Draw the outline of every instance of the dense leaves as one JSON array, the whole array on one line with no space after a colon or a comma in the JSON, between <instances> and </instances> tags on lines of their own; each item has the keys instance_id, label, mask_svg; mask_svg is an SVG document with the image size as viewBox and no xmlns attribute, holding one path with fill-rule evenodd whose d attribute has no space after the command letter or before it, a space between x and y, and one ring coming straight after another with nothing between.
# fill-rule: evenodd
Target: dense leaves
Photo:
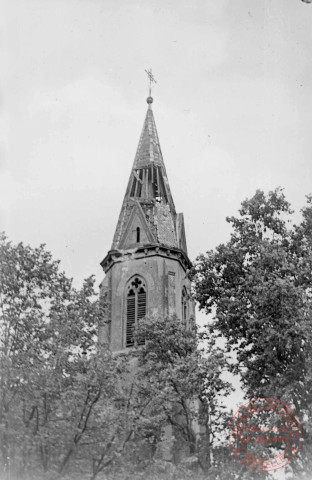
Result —
<instances>
[{"instance_id":1,"label":"dense leaves","mask_svg":"<svg viewBox=\"0 0 312 480\"><path fill-rule=\"evenodd\" d=\"M0 326L1 330L0 363L1 383L0 430L1 454L0 458L1 478L13 480L59 479L134 478L164 479L176 476L180 478L194 478L193 462L203 470L213 470L217 464L211 452L218 440L219 432L223 432L226 416L222 407L221 397L229 392L230 386L220 378L227 361L218 349L205 357L198 351L198 335L194 325L187 326L176 319L142 321L137 335L143 335L147 343L138 349L128 349L124 354L112 355L107 345L97 346L97 331L106 307L95 295L93 277L87 279L80 290L76 290L43 245L36 249L20 244L14 245L1 236L1 270L0 277L1 297ZM167 461L173 449L163 437L169 425L175 429L178 442L175 461L180 461L179 446L184 445L189 464L176 466Z\"/></svg>"},{"instance_id":2,"label":"dense leaves","mask_svg":"<svg viewBox=\"0 0 312 480\"><path fill-rule=\"evenodd\" d=\"M59 262L54 261L43 245L35 249L21 244L13 245L2 234L0 248L0 290L0 324L1 332L0 355L0 410L1 478L41 478L60 478L66 475L88 475L84 478L96 478L99 472L114 462L127 443L129 435L129 420L116 406L116 399L129 397L129 389L117 382L121 375L127 376L127 365L122 359L114 358L107 348L100 352L96 352L98 323L103 314L104 305L97 300L94 290L94 278L87 279L80 290L73 288L72 281L59 271Z\"/></svg>"},{"instance_id":3,"label":"dense leaves","mask_svg":"<svg viewBox=\"0 0 312 480\"><path fill-rule=\"evenodd\" d=\"M308 197L299 226L290 224L292 211L280 189L266 195L259 190L252 199L243 202L239 217L228 218L234 230L229 242L198 258L195 274L195 291L200 307L215 318L200 332L192 321L185 323L176 318L148 318L140 321L135 336L137 347L113 356L107 345L97 346L97 331L106 307L96 296L92 276L77 290L42 245L37 250L22 244L13 245L2 235L0 245L0 327L1 331L0 354L0 462L2 479L50 479L142 478L150 479L181 478L235 479L240 478L267 479L268 475L252 471L243 466L231 455L226 434L229 419L221 401L231 390L222 373L229 370L240 374L247 397L266 396L279 398L293 406L303 423L304 443L294 468L299 471L302 479L308 478L308 453L311 446L312 364L311 347L312 197ZM218 336L225 340L225 354L219 346Z\"/></svg>"},{"instance_id":4,"label":"dense leaves","mask_svg":"<svg viewBox=\"0 0 312 480\"><path fill-rule=\"evenodd\" d=\"M199 350L199 335L198 330L194 322L187 324L174 317L165 319L151 318L140 322L137 333L137 338L139 345L145 339L145 343L136 353L138 361L137 376L140 385L145 386L145 397L150 399L150 421L153 421L153 415L157 420L155 424L159 426L171 426L171 432L177 440L176 450L173 445L174 458L177 463L181 462L186 452L195 457L203 472L209 473L215 466L213 451L217 445L221 445L225 438L226 424L228 420L222 401L231 392L231 386L222 378L222 372L228 368L227 360L222 351L209 345L206 352Z\"/></svg>"},{"instance_id":5,"label":"dense leaves","mask_svg":"<svg viewBox=\"0 0 312 480\"><path fill-rule=\"evenodd\" d=\"M198 257L195 276L195 289L200 308L214 315L214 320L208 327L210 335L219 335L225 338L227 350L233 353L234 373L240 372L247 398L254 398L259 396L280 398L295 408L304 425L305 442L302 451L301 460L297 462L299 471L305 459L305 450L309 448L311 440L308 423L311 419L312 390L311 375L312 318L311 314L312 270L312 197L308 197L307 206L302 210L303 220L298 226L291 226L291 208L280 188L266 195L258 190L252 199L243 202L239 217L226 218L233 228L230 242L220 245L216 249Z\"/></svg>"}]
</instances>

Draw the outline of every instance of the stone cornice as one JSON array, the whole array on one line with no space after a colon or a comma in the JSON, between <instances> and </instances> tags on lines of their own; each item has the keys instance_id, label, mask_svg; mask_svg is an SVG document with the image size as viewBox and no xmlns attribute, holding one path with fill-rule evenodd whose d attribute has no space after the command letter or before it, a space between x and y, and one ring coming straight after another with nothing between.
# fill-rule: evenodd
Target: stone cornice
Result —
<instances>
[{"instance_id":1,"label":"stone cornice","mask_svg":"<svg viewBox=\"0 0 312 480\"><path fill-rule=\"evenodd\" d=\"M106 274L114 264L122 262L129 260L133 260L143 258L147 258L155 256L166 258L170 258L179 262L185 271L191 268L192 264L187 255L180 249L174 247L170 247L165 245L155 244L145 244L133 249L121 250L120 249L110 250L100 264Z\"/></svg>"}]
</instances>

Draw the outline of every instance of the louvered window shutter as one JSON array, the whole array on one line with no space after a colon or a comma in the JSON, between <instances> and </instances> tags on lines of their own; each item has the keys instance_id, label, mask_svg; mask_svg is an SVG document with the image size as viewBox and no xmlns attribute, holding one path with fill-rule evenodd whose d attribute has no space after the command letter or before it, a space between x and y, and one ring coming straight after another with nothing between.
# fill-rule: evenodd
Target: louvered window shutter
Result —
<instances>
[{"instance_id":1,"label":"louvered window shutter","mask_svg":"<svg viewBox=\"0 0 312 480\"><path fill-rule=\"evenodd\" d=\"M133 334L135 322L136 312L135 313L136 307L135 309L136 298L134 292L133 294L129 294L127 300L127 313L126 334L126 346L132 346L134 342L133 341Z\"/></svg>"},{"instance_id":2,"label":"louvered window shutter","mask_svg":"<svg viewBox=\"0 0 312 480\"><path fill-rule=\"evenodd\" d=\"M133 334L135 325L138 321L146 316L146 301L147 295L144 287L140 287L141 281L136 278L132 283L133 287L129 291L127 298L127 304L126 327L126 347L130 347L134 345ZM144 340L139 343L144 345Z\"/></svg>"},{"instance_id":3,"label":"louvered window shutter","mask_svg":"<svg viewBox=\"0 0 312 480\"><path fill-rule=\"evenodd\" d=\"M138 294L137 309L137 320L139 320L144 317L145 317L146 313L146 293L142 288L141 290ZM144 339L139 342L141 345L145 343Z\"/></svg>"}]
</instances>

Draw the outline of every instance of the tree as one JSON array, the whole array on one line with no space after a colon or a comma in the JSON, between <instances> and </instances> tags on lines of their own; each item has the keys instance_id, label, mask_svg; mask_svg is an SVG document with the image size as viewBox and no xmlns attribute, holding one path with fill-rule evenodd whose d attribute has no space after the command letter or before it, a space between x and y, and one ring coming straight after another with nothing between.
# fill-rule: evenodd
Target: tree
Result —
<instances>
[{"instance_id":1,"label":"tree","mask_svg":"<svg viewBox=\"0 0 312 480\"><path fill-rule=\"evenodd\" d=\"M0 356L1 381L0 388L0 427L2 462L4 472L9 476L16 470L16 474L21 476L31 469L39 466L44 472L48 469L51 453L50 448L53 435L50 427L51 417L56 415L62 397L68 389L82 361L81 354L94 345L100 306L94 301L93 278L86 280L80 292L74 289L71 281L59 269L59 262L53 260L51 254L45 250L44 245L34 249L21 243L15 246L2 233L0 241L0 287L1 291L0 304L0 325L1 333Z\"/></svg>"},{"instance_id":2,"label":"tree","mask_svg":"<svg viewBox=\"0 0 312 480\"><path fill-rule=\"evenodd\" d=\"M94 277L87 279L80 290L74 288L71 281L59 269L59 262L54 261L43 245L34 249L21 243L15 246L2 234L0 241L0 327L1 331L0 352L0 432L1 454L0 460L1 478L13 480L77 478L93 480L103 473L129 474L130 467L134 462L133 469L140 467L139 449L149 443L147 407L149 403L141 392L141 387L132 371L128 356L113 356L106 344L97 347L97 331L106 305L99 301L94 290Z\"/></svg>"},{"instance_id":3,"label":"tree","mask_svg":"<svg viewBox=\"0 0 312 480\"><path fill-rule=\"evenodd\" d=\"M96 352L98 322L102 318L104 305L97 300L94 289L94 278L87 279L80 290L73 288L72 281L59 271L59 264L43 246L34 249L21 243L15 246L1 234L0 245L0 326L1 332L0 355L0 433L2 478L57 478L77 472L88 472L91 476L93 456L96 449L106 447L118 413L114 407L115 398L122 396L117 381L119 373L124 370L121 360L113 358L108 349ZM113 455L112 447L109 452L111 459ZM81 466L89 462L87 468Z\"/></svg>"},{"instance_id":4,"label":"tree","mask_svg":"<svg viewBox=\"0 0 312 480\"><path fill-rule=\"evenodd\" d=\"M198 257L195 272L195 289L200 308L214 315L214 321L207 327L210 334L225 337L227 351L232 352L235 360L233 371L240 374L247 398L266 397L279 398L294 407L304 425L304 445L297 463L297 468L302 470L302 463L307 463L307 451L311 444L311 435L309 431L307 419L311 420L312 389L311 374L312 318L311 314L312 260L312 196L308 197L307 205L303 210L303 221L297 226L290 227L292 211L281 189L277 189L267 195L258 190L252 199L243 201L239 217L226 218L233 228L230 241L220 245L216 249Z\"/></svg>"},{"instance_id":5,"label":"tree","mask_svg":"<svg viewBox=\"0 0 312 480\"><path fill-rule=\"evenodd\" d=\"M175 317L165 319L149 318L140 321L135 337L138 344L142 346L134 353L138 361L137 370L137 380L146 399L150 399L149 414L149 424L152 432L160 438L162 429L167 425L171 426L176 442L173 446L173 459L176 463L180 463L187 447L188 455L196 459L202 471L207 473L215 468L213 450L215 446L222 443L220 437L224 439L224 435L227 418L222 400L231 390L230 385L222 379L222 372L227 369L227 360L222 351L209 345L207 353L199 348L200 332L193 321L188 325Z\"/></svg>"}]
</instances>

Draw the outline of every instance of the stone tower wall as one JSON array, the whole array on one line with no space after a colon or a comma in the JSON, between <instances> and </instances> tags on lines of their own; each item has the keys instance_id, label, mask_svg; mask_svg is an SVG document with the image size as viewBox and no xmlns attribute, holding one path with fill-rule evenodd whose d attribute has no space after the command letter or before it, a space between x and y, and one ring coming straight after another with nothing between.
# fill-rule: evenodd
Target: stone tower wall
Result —
<instances>
[{"instance_id":1,"label":"stone tower wall","mask_svg":"<svg viewBox=\"0 0 312 480\"><path fill-rule=\"evenodd\" d=\"M190 293L190 281L186 276L186 272L178 260L167 258L157 255L138 258L127 255L123 260L113 264L101 285L101 293L106 295L110 303L105 320L105 324L100 331L101 340L108 340L111 350L115 352L122 351L125 347L126 303L126 287L130 279L136 275L141 277L145 280L147 288L147 316L163 317L175 315L182 319L182 314L181 301L183 287ZM190 300L188 315L189 317L194 315L194 307Z\"/></svg>"}]
</instances>

